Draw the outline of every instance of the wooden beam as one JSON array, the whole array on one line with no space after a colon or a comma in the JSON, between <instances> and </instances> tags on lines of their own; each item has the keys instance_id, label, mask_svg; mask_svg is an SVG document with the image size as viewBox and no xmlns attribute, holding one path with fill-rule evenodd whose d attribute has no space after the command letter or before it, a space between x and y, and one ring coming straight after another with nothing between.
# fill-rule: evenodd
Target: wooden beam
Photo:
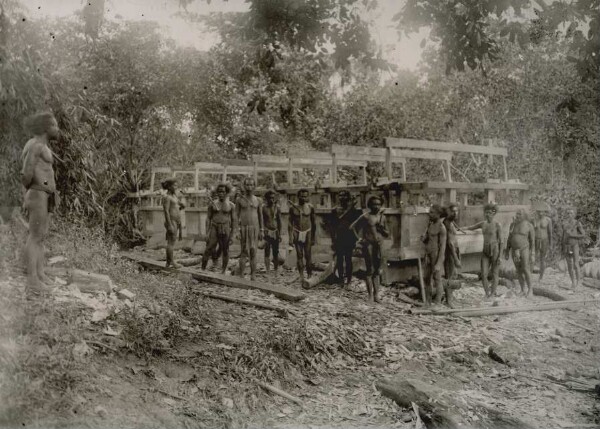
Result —
<instances>
[{"instance_id":1,"label":"wooden beam","mask_svg":"<svg viewBox=\"0 0 600 429\"><path fill-rule=\"evenodd\" d=\"M333 153L332 156L332 175L331 179L333 184L337 184L338 180L337 172L338 166L338 162L337 157L335 153Z\"/></svg>"},{"instance_id":2,"label":"wooden beam","mask_svg":"<svg viewBox=\"0 0 600 429\"><path fill-rule=\"evenodd\" d=\"M504 177L504 181L507 182L508 180L508 172L507 167L506 156L503 156L502 159L503 163Z\"/></svg>"},{"instance_id":3,"label":"wooden beam","mask_svg":"<svg viewBox=\"0 0 600 429\"><path fill-rule=\"evenodd\" d=\"M267 284L263 282L250 281L243 278L213 273L197 271L187 268L166 268L163 263L158 261L130 253L123 253L122 256L127 259L134 261L143 266L150 269L168 271L173 271L191 275L195 279L216 284L242 289L249 289L258 290L288 301L298 301L305 298L304 294L295 290Z\"/></svg>"},{"instance_id":4,"label":"wooden beam","mask_svg":"<svg viewBox=\"0 0 600 429\"><path fill-rule=\"evenodd\" d=\"M471 191L476 191L489 189L496 190L508 189L517 190L529 190L530 188L529 184L515 183L491 183L479 182L475 183L471 182L439 182L431 181L429 182L425 182L425 189L444 189L453 188L458 190Z\"/></svg>"},{"instance_id":5,"label":"wooden beam","mask_svg":"<svg viewBox=\"0 0 600 429\"><path fill-rule=\"evenodd\" d=\"M288 185L291 186L293 185L293 166L291 158L288 158L287 178Z\"/></svg>"},{"instance_id":6,"label":"wooden beam","mask_svg":"<svg viewBox=\"0 0 600 429\"><path fill-rule=\"evenodd\" d=\"M253 163L253 177L255 185L256 187L258 183L258 161L254 160Z\"/></svg>"},{"instance_id":7,"label":"wooden beam","mask_svg":"<svg viewBox=\"0 0 600 429\"><path fill-rule=\"evenodd\" d=\"M359 160L375 162L385 162L386 154L386 148L380 148L361 146L338 145L334 144L331 149L332 154L335 153L339 159L354 160Z\"/></svg>"},{"instance_id":8,"label":"wooden beam","mask_svg":"<svg viewBox=\"0 0 600 429\"><path fill-rule=\"evenodd\" d=\"M452 158L452 154L448 152L443 152L425 151L413 150L395 149L391 148L392 156L396 158L415 159L425 159L446 161L450 161Z\"/></svg>"},{"instance_id":9,"label":"wooden beam","mask_svg":"<svg viewBox=\"0 0 600 429\"><path fill-rule=\"evenodd\" d=\"M391 148L386 148L385 164L385 168L387 179L391 179L393 175L392 168L392 159Z\"/></svg>"},{"instance_id":10,"label":"wooden beam","mask_svg":"<svg viewBox=\"0 0 600 429\"><path fill-rule=\"evenodd\" d=\"M406 149L414 149L433 150L451 152L475 153L491 155L507 156L507 149L505 148L486 146L461 144L446 142L431 141L410 139L385 137L386 146L391 148Z\"/></svg>"},{"instance_id":11,"label":"wooden beam","mask_svg":"<svg viewBox=\"0 0 600 429\"><path fill-rule=\"evenodd\" d=\"M401 161L402 169L402 181L405 182L407 181L407 173L406 166L406 162L404 159Z\"/></svg>"}]
</instances>

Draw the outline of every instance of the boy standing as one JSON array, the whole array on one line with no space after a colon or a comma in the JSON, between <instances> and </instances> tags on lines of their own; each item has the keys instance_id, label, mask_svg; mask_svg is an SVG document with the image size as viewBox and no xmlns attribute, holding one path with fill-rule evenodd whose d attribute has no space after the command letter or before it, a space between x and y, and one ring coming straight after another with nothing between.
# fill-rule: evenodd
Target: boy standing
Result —
<instances>
[{"instance_id":1,"label":"boy standing","mask_svg":"<svg viewBox=\"0 0 600 429\"><path fill-rule=\"evenodd\" d=\"M162 188L166 190L167 194L163 199L163 207L165 220L166 236L167 243L166 252L166 267L181 268L181 265L175 262L173 257L174 247L177 232L179 231L179 240L181 240L181 221L180 210L185 208L184 204L179 199L176 194L177 182L174 178L164 180L161 184Z\"/></svg>"},{"instance_id":2,"label":"boy standing","mask_svg":"<svg viewBox=\"0 0 600 429\"><path fill-rule=\"evenodd\" d=\"M452 295L452 289L450 286L450 281L456 278L458 271L461 267L460 251L458 246L457 235L458 228L455 222L458 216L459 211L457 203L451 203L446 210L446 216L444 220L444 225L446 229L447 239L446 250L444 264L445 276L447 280L446 289L446 298L447 304L450 308L454 307Z\"/></svg>"},{"instance_id":3,"label":"boy standing","mask_svg":"<svg viewBox=\"0 0 600 429\"><path fill-rule=\"evenodd\" d=\"M535 249L540 261L540 272L539 279L541 282L545 271L547 254L550 249L552 249L553 240L552 231L552 222L544 210L537 210L536 217L534 224L535 230Z\"/></svg>"},{"instance_id":4,"label":"boy standing","mask_svg":"<svg viewBox=\"0 0 600 429\"><path fill-rule=\"evenodd\" d=\"M312 272L312 264L311 251L315 241L316 225L314 207L308 202L309 194L306 189L301 189L298 193L298 205L291 203L289 214L289 235L295 248L297 256L297 266L301 282L304 280L304 267L306 267L307 274L310 279Z\"/></svg>"},{"instance_id":5,"label":"boy standing","mask_svg":"<svg viewBox=\"0 0 600 429\"><path fill-rule=\"evenodd\" d=\"M265 268L268 273L270 270L270 256L272 251L273 262L275 272L278 272L279 262L279 245L281 241L281 229L282 225L281 218L281 213L276 201L276 193L270 189L265 195L266 206L263 209L263 223L265 231L264 237L265 243L264 253L265 259Z\"/></svg>"},{"instance_id":6,"label":"boy standing","mask_svg":"<svg viewBox=\"0 0 600 429\"><path fill-rule=\"evenodd\" d=\"M241 252L238 273L242 278L244 275L246 260L250 257L251 281L256 280L256 257L258 241L262 240L263 234L263 225L262 206L259 199L254 195L255 183L254 178L246 177L243 182L244 193L239 195L236 201L236 211L240 226L240 236Z\"/></svg>"},{"instance_id":7,"label":"boy standing","mask_svg":"<svg viewBox=\"0 0 600 429\"><path fill-rule=\"evenodd\" d=\"M217 201L212 200L208 208L207 218L208 228L208 235L206 247L202 260L202 270L206 269L207 264L210 257L215 255L217 244L219 247L219 251L222 255L222 268L221 273L224 274L227 268L229 259L229 245L231 244L235 222L235 206L228 200L228 195L231 190L229 184L223 183L217 186L216 191Z\"/></svg>"},{"instance_id":8,"label":"boy standing","mask_svg":"<svg viewBox=\"0 0 600 429\"><path fill-rule=\"evenodd\" d=\"M579 285L581 279L579 263L579 241L585 237L585 232L580 222L575 219L575 209L569 209L567 212L567 218L563 224L563 235L562 239L563 251L566 260L569 273L572 283L572 287L575 288Z\"/></svg>"},{"instance_id":9,"label":"boy standing","mask_svg":"<svg viewBox=\"0 0 600 429\"><path fill-rule=\"evenodd\" d=\"M382 207L383 202L381 198L377 196L371 196L367 203L368 212L361 216L352 226L356 225L360 232L360 244L362 248L367 273L366 282L368 297L368 301L380 302L380 298L378 293L382 267L385 262L383 251L383 242L390 234L385 222Z\"/></svg>"},{"instance_id":10,"label":"boy standing","mask_svg":"<svg viewBox=\"0 0 600 429\"><path fill-rule=\"evenodd\" d=\"M490 298L491 296L496 294L499 276L499 272L500 256L503 250L502 227L494 218L497 212L497 206L493 203L488 203L484 205L484 216L485 220L464 229L471 230L482 229L484 243L481 261L481 267L482 283L486 298ZM488 277L491 270L492 276L492 283L491 292L488 286Z\"/></svg>"},{"instance_id":11,"label":"boy standing","mask_svg":"<svg viewBox=\"0 0 600 429\"><path fill-rule=\"evenodd\" d=\"M444 291L442 280L442 274L444 267L445 254L446 250L447 234L443 221L443 208L436 204L431 207L429 214L429 220L430 220L424 240L426 246L425 279L427 304L431 303L433 290L435 285L436 294L434 304L441 305L442 296Z\"/></svg>"}]
</instances>

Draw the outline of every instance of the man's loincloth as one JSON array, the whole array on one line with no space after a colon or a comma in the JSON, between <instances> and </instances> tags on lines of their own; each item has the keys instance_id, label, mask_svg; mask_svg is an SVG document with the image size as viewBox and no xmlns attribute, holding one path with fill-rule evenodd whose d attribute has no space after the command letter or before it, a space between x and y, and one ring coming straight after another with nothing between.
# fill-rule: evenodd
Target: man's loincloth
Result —
<instances>
[{"instance_id":1,"label":"man's loincloth","mask_svg":"<svg viewBox=\"0 0 600 429\"><path fill-rule=\"evenodd\" d=\"M251 250L257 250L258 244L259 228L256 226L240 226L240 237L241 251L243 256L248 256Z\"/></svg>"}]
</instances>

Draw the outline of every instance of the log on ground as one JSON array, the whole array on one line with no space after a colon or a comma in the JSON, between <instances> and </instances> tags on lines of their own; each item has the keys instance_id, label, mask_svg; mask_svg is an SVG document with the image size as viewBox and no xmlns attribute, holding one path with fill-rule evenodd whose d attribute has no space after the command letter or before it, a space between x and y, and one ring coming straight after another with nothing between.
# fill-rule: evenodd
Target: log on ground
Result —
<instances>
[{"instance_id":1,"label":"log on ground","mask_svg":"<svg viewBox=\"0 0 600 429\"><path fill-rule=\"evenodd\" d=\"M283 316L287 316L287 311L285 308L265 303L244 299L235 297L231 297L223 295L208 293L202 293L202 295L209 298L216 299L224 301L229 302L252 306L259 308L276 311Z\"/></svg>"},{"instance_id":2,"label":"log on ground","mask_svg":"<svg viewBox=\"0 0 600 429\"><path fill-rule=\"evenodd\" d=\"M460 402L456 391L447 391L414 379L391 379L376 383L376 388L385 396L395 401L399 406L409 408L414 402L418 407L420 417L429 429L494 428L524 428L529 429L533 427L518 419L479 402L469 399ZM470 421L467 416L476 414L478 421Z\"/></svg>"},{"instance_id":3,"label":"log on ground","mask_svg":"<svg viewBox=\"0 0 600 429\"><path fill-rule=\"evenodd\" d=\"M595 289L600 289L600 280L598 280L591 278L584 278L582 282L583 286L584 286Z\"/></svg>"},{"instance_id":4,"label":"log on ground","mask_svg":"<svg viewBox=\"0 0 600 429\"><path fill-rule=\"evenodd\" d=\"M547 298L552 300L553 301L565 301L568 299L567 298L553 291L549 290L545 288L537 287L533 287L533 295L535 296L539 296Z\"/></svg>"},{"instance_id":5,"label":"log on ground","mask_svg":"<svg viewBox=\"0 0 600 429\"><path fill-rule=\"evenodd\" d=\"M453 313L453 315L459 317L473 317L493 315L508 314L522 312L545 311L561 309L577 308L588 304L595 305L600 304L600 300L579 301L573 300L575 301L566 301L554 302L546 304L535 304L523 306L511 307L490 307L477 310L472 310Z\"/></svg>"},{"instance_id":6,"label":"log on ground","mask_svg":"<svg viewBox=\"0 0 600 429\"><path fill-rule=\"evenodd\" d=\"M141 256L129 253L125 253L121 255L127 259L134 261L148 269L172 272L177 272L190 275L197 280L213 283L240 289L252 289L271 294L281 299L289 301L298 301L304 299L305 295L301 292L277 286L266 284L263 282L252 281L237 277L214 273L204 272L186 268L166 268L164 264Z\"/></svg>"},{"instance_id":7,"label":"log on ground","mask_svg":"<svg viewBox=\"0 0 600 429\"><path fill-rule=\"evenodd\" d=\"M310 289L328 280L333 274L335 269L335 265L332 260L327 266L324 271L320 272L318 275L313 276L309 279L304 279L302 282L302 287L305 289Z\"/></svg>"}]
</instances>

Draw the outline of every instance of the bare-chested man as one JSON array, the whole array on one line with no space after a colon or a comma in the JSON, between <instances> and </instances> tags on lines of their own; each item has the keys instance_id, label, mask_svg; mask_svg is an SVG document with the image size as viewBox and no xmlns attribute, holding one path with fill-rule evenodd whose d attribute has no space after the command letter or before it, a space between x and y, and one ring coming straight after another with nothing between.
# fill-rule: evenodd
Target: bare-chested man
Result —
<instances>
[{"instance_id":1,"label":"bare-chested man","mask_svg":"<svg viewBox=\"0 0 600 429\"><path fill-rule=\"evenodd\" d=\"M27 284L31 293L39 293L44 290L43 284L51 284L51 280L44 274L44 242L48 231L49 221L49 214L53 209L56 189L53 165L53 154L49 146L49 141L58 139L59 131L57 122L51 112L44 112L29 117L25 122L26 127L33 136L26 144L22 153L22 162L21 181L26 190L24 200L23 207L28 218L29 228L27 240L25 246L25 255L28 279Z\"/></svg>"},{"instance_id":2,"label":"bare-chested man","mask_svg":"<svg viewBox=\"0 0 600 429\"><path fill-rule=\"evenodd\" d=\"M535 250L536 254L539 258L540 270L539 280L542 281L546 266L546 260L549 250L552 249L553 241L553 237L552 232L553 228L551 219L544 210L538 210L536 213L536 218L534 222L535 232Z\"/></svg>"},{"instance_id":3,"label":"bare-chested man","mask_svg":"<svg viewBox=\"0 0 600 429\"><path fill-rule=\"evenodd\" d=\"M446 216L444 220L444 225L446 229L447 237L446 251L444 265L445 276L448 282L445 289L447 305L451 308L454 307L452 294L452 290L448 281L456 279L458 271L461 267L460 251L458 246L457 235L458 228L455 222L456 222L459 211L457 203L451 203L446 209Z\"/></svg>"},{"instance_id":4,"label":"bare-chested man","mask_svg":"<svg viewBox=\"0 0 600 429\"><path fill-rule=\"evenodd\" d=\"M219 252L222 256L222 268L221 273L225 273L228 266L229 258L229 246L232 240L235 223L235 207L233 203L229 201L228 196L231 190L230 186L225 183L217 185L216 192L217 201L211 200L207 213L208 233L206 248L202 260L202 269L206 269L209 258L214 257L217 244L219 247Z\"/></svg>"},{"instance_id":5,"label":"bare-chested man","mask_svg":"<svg viewBox=\"0 0 600 429\"><path fill-rule=\"evenodd\" d=\"M258 243L263 237L263 226L262 205L259 199L254 195L255 185L254 178L246 177L243 182L244 193L239 195L236 201L236 212L240 227L240 235L241 253L239 261L238 275L243 278L247 259L250 258L251 280L256 280L256 256Z\"/></svg>"},{"instance_id":6,"label":"bare-chested man","mask_svg":"<svg viewBox=\"0 0 600 429\"><path fill-rule=\"evenodd\" d=\"M441 305L443 293L442 273L444 269L444 265L447 237L447 233L443 221L443 208L436 204L430 208L429 217L430 222L423 240L426 246L425 277L425 283L426 289L425 293L426 299L426 305L431 304L432 300L433 289L435 286L436 294L434 304Z\"/></svg>"},{"instance_id":7,"label":"bare-chested man","mask_svg":"<svg viewBox=\"0 0 600 429\"><path fill-rule=\"evenodd\" d=\"M175 262L174 257L174 246L176 238L182 239L181 228L181 218L180 211L186 207L176 194L177 186L177 180L173 178L164 180L161 184L162 188L166 190L167 193L163 200L163 208L165 220L166 236L167 243L166 252L166 267L181 268L181 265Z\"/></svg>"},{"instance_id":8,"label":"bare-chested man","mask_svg":"<svg viewBox=\"0 0 600 429\"><path fill-rule=\"evenodd\" d=\"M280 209L276 201L277 194L274 191L270 190L265 193L265 205L263 208L263 224L265 229L264 240L265 238L264 258L265 268L268 273L270 270L270 259L272 254L275 273L278 271L279 263L279 246L282 239L281 232L282 225Z\"/></svg>"},{"instance_id":9,"label":"bare-chested man","mask_svg":"<svg viewBox=\"0 0 600 429\"><path fill-rule=\"evenodd\" d=\"M334 208L330 216L330 226L334 252L336 259L336 269L339 280L343 284L345 278L346 286L350 286L352 278L353 272L352 256L357 240L355 233L349 228L361 215L361 211L354 206L349 191L345 190L341 190L338 195L339 207Z\"/></svg>"},{"instance_id":10,"label":"bare-chested man","mask_svg":"<svg viewBox=\"0 0 600 429\"><path fill-rule=\"evenodd\" d=\"M528 220L526 213L520 208L516 213L514 222L511 226L505 253L505 259L509 259L509 252L512 253L512 258L517 272L517 276L521 289L521 293L527 297L531 297L533 294L531 279L531 269L533 262L533 256L535 241L535 231L533 226ZM525 283L528 287L527 293L525 290Z\"/></svg>"},{"instance_id":11,"label":"bare-chested man","mask_svg":"<svg viewBox=\"0 0 600 429\"><path fill-rule=\"evenodd\" d=\"M312 276L312 247L315 242L316 224L315 215L315 211L312 205L308 202L309 198L309 192L303 189L298 192L298 205L292 203L289 212L289 219L288 232L296 251L297 259L297 268L300 276L301 284L304 279L304 267L309 278Z\"/></svg>"},{"instance_id":12,"label":"bare-chested man","mask_svg":"<svg viewBox=\"0 0 600 429\"><path fill-rule=\"evenodd\" d=\"M383 200L377 196L371 196L367 203L368 212L364 214L356 221L356 227L360 232L359 236L366 269L366 284L369 301L381 302L378 291L382 272L382 268L385 263L383 248L384 239L390 236L386 223L382 208Z\"/></svg>"},{"instance_id":13,"label":"bare-chested man","mask_svg":"<svg viewBox=\"0 0 600 429\"><path fill-rule=\"evenodd\" d=\"M563 251L566 261L573 288L575 288L579 286L581 279L579 260L579 242L586 237L583 227L580 222L576 220L576 216L574 208L567 210L567 219L562 223L563 234L562 241Z\"/></svg>"},{"instance_id":14,"label":"bare-chested man","mask_svg":"<svg viewBox=\"0 0 600 429\"><path fill-rule=\"evenodd\" d=\"M486 299L496 295L499 277L500 257L504 248L502 236L502 227L494 218L497 212L497 206L493 203L484 204L484 216L485 220L469 227L463 228L465 230L474 230L481 229L483 236L483 250L481 260L481 267L482 283ZM492 282L491 291L488 285L488 279L490 271L492 274Z\"/></svg>"}]
</instances>

